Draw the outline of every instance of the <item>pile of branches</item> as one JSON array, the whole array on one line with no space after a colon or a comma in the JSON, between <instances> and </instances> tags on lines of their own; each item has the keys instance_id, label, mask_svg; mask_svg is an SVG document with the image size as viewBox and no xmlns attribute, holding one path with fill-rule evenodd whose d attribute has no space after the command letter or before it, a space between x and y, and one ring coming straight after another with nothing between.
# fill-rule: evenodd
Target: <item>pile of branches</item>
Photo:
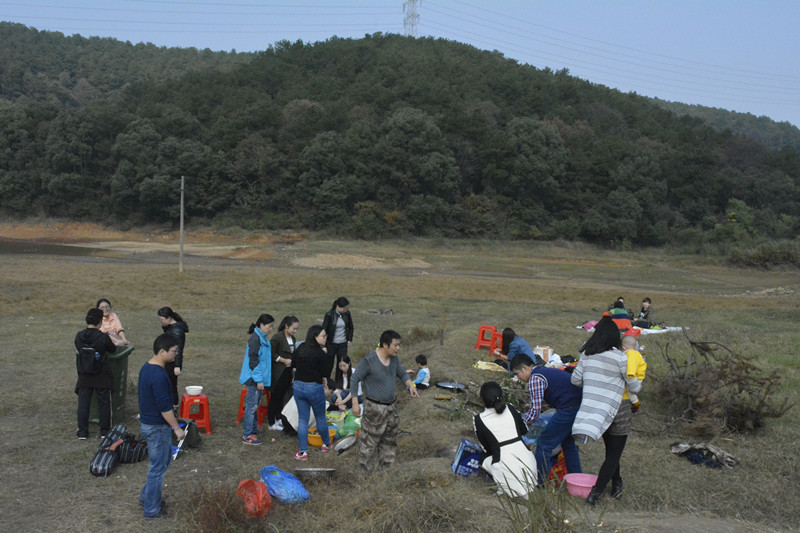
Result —
<instances>
[{"instance_id":1,"label":"pile of branches","mask_svg":"<svg viewBox=\"0 0 800 533\"><path fill-rule=\"evenodd\" d=\"M780 387L780 373L776 370L767 375L754 364L751 357L737 353L717 342L691 340L684 328L683 332L692 350L684 362L680 362L669 353L670 343L661 351L668 364L667 376L653 379L658 383L660 397L668 401L671 407L680 409L679 419L685 422L689 431L701 436L714 436L722 432L750 432L763 426L766 419L782 417L792 406L786 397L782 402L776 398L776 392Z\"/></svg>"}]
</instances>

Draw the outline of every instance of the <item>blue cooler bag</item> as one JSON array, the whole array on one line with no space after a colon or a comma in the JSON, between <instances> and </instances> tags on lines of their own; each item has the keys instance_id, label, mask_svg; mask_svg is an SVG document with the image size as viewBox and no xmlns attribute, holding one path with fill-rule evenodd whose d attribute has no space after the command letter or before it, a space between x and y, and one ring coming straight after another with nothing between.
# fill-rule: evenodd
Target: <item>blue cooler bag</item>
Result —
<instances>
[{"instance_id":1,"label":"blue cooler bag","mask_svg":"<svg viewBox=\"0 0 800 533\"><path fill-rule=\"evenodd\" d=\"M462 438L454 458L452 466L453 472L462 476L468 476L477 473L480 469L480 462L482 449L480 445L465 438Z\"/></svg>"}]
</instances>

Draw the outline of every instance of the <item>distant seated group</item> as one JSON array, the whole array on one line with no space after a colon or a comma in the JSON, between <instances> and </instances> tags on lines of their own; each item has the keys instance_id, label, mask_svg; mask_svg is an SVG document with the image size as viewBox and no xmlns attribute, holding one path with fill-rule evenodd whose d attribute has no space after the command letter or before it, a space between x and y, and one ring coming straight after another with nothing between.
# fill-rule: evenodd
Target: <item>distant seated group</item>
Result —
<instances>
[{"instance_id":1,"label":"distant seated group","mask_svg":"<svg viewBox=\"0 0 800 533\"><path fill-rule=\"evenodd\" d=\"M634 314L633 310L626 310L625 307L624 297L621 296L610 305L606 314L611 317L621 331L626 331L634 327L645 329L651 327L656 324L653 319L652 300L648 297L643 298L641 308L638 314Z\"/></svg>"}]
</instances>

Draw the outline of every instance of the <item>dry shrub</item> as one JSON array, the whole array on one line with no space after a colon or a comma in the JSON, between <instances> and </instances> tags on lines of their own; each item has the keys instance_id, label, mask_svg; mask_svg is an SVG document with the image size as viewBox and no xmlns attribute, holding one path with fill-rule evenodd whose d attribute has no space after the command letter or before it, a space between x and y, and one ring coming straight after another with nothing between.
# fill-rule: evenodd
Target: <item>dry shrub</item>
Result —
<instances>
[{"instance_id":1,"label":"dry shrub","mask_svg":"<svg viewBox=\"0 0 800 533\"><path fill-rule=\"evenodd\" d=\"M684 362L680 362L669 353L670 344L665 345L662 354L669 366L666 377L654 377L661 397L668 401L671 407L681 409L679 419L683 420L688 431L699 436L714 436L725 431L750 432L763 426L767 418L781 418L792 406L785 397L782 401L776 397L776 391L780 389L781 377L777 370L766 374L754 364L752 357L736 353L719 343L711 341L692 341L684 331L691 350Z\"/></svg>"},{"instance_id":2,"label":"dry shrub","mask_svg":"<svg viewBox=\"0 0 800 533\"><path fill-rule=\"evenodd\" d=\"M413 326L409 332L408 337L409 342L413 344L416 343L439 339L441 330L439 329L426 328L417 326Z\"/></svg>"},{"instance_id":3,"label":"dry shrub","mask_svg":"<svg viewBox=\"0 0 800 533\"><path fill-rule=\"evenodd\" d=\"M518 532L549 533L593 531L589 524L593 524L586 512L586 506L582 499L576 499L568 494L565 487L559 486L554 481L549 481L544 488L539 488L530 493L527 499L517 498L509 498L504 495L498 495L498 499L503 510L510 520L513 530Z\"/></svg>"},{"instance_id":4,"label":"dry shrub","mask_svg":"<svg viewBox=\"0 0 800 533\"><path fill-rule=\"evenodd\" d=\"M236 494L236 486L223 485L218 487L203 487L190 495L186 506L194 511L188 520L192 525L192 529L196 531L233 532L248 532L265 531L265 520L248 516L244 511L243 501Z\"/></svg>"}]
</instances>

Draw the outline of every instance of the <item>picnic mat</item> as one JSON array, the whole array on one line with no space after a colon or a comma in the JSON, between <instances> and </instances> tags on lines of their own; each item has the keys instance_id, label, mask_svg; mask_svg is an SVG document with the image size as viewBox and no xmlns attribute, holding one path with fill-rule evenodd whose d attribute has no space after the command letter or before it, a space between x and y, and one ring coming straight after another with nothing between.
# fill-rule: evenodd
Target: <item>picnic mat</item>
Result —
<instances>
[{"instance_id":1,"label":"picnic mat","mask_svg":"<svg viewBox=\"0 0 800 533\"><path fill-rule=\"evenodd\" d=\"M473 366L473 368L484 370L499 372L509 372L505 368L493 362L483 361L477 361Z\"/></svg>"},{"instance_id":2,"label":"picnic mat","mask_svg":"<svg viewBox=\"0 0 800 533\"><path fill-rule=\"evenodd\" d=\"M633 328L631 329L639 331L641 336L642 335L659 334L676 331L679 331L683 328L677 327L666 326L659 329L641 328ZM591 329L587 329L582 325L580 326L576 326L576 329L581 329L591 333L594 332L594 327L589 328Z\"/></svg>"}]
</instances>

